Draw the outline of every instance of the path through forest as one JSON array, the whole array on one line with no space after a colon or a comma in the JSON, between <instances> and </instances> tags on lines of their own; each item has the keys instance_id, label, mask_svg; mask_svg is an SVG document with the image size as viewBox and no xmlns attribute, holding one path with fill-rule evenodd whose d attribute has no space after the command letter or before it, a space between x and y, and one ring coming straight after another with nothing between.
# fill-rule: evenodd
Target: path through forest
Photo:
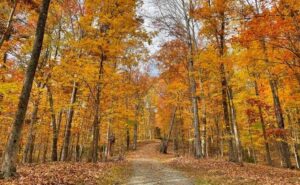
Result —
<instances>
[{"instance_id":1,"label":"path through forest","mask_svg":"<svg viewBox=\"0 0 300 185\"><path fill-rule=\"evenodd\" d=\"M143 145L135 152L131 153L128 157L129 161L133 164L133 172L131 177L127 185L173 185L193 185L192 181L179 171L171 168L164 163L173 157L170 155L162 155L158 154L158 149L159 145L158 141L153 143L148 143Z\"/></svg>"}]
</instances>

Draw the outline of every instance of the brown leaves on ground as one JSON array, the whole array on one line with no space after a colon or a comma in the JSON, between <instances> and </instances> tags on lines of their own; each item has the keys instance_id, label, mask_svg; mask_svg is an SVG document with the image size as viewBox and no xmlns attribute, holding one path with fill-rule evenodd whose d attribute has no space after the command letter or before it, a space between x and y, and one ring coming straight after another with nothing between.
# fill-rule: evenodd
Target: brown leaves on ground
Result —
<instances>
[{"instance_id":1,"label":"brown leaves on ground","mask_svg":"<svg viewBox=\"0 0 300 185\"><path fill-rule=\"evenodd\" d=\"M103 184L101 185L117 184L122 183L130 174L126 172L130 165L126 162L119 162L97 163L64 163L60 162L58 163L41 164L26 166L20 166L18 171L18 175L15 179L9 180L4 180L0 181L0 184L9 185L48 185L75 185L79 184L90 185Z\"/></svg>"},{"instance_id":2,"label":"brown leaves on ground","mask_svg":"<svg viewBox=\"0 0 300 185\"><path fill-rule=\"evenodd\" d=\"M246 184L280 185L285 185L300 184L300 172L295 170L285 169L278 168L255 164L245 164L243 166L223 160L209 159L204 159L200 160L184 158L178 158L171 161L170 165L188 172L188 174L198 179L198 184L222 184L226 185L231 184L237 185Z\"/></svg>"}]
</instances>

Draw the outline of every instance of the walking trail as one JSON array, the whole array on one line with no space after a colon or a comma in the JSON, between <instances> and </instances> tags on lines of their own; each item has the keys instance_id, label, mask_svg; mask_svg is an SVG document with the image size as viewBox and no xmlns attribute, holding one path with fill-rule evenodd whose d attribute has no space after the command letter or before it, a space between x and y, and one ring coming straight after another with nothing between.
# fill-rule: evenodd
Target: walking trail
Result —
<instances>
[{"instance_id":1,"label":"walking trail","mask_svg":"<svg viewBox=\"0 0 300 185\"><path fill-rule=\"evenodd\" d=\"M157 142L144 144L135 152L129 154L128 159L132 163L133 167L133 171L132 176L129 181L126 185L193 185L192 180L188 179L183 173L177 170L173 169L165 164L164 163L172 158L172 155L163 155L158 153L159 143Z\"/></svg>"}]
</instances>

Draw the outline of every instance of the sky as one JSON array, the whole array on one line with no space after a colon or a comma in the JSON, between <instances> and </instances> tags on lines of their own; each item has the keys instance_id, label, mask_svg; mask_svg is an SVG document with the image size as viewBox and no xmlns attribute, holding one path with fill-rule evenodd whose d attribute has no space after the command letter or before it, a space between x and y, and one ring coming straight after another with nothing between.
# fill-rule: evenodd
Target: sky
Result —
<instances>
[{"instance_id":1,"label":"sky","mask_svg":"<svg viewBox=\"0 0 300 185\"><path fill-rule=\"evenodd\" d=\"M157 15L158 14L158 10L154 4L153 0L143 0L143 4L141 8L139 9L138 14L142 16L144 19L144 25L143 25L146 31L149 33L153 32L158 31L154 26L153 23L153 16ZM150 55L152 55L160 49L160 45L166 41L167 37L164 33L160 32L158 32L157 36L153 37L150 45L146 43L146 46L150 52ZM150 72L149 72L151 76L159 76L159 70L155 61L152 59L153 60L149 62L151 63L149 67L150 68Z\"/></svg>"}]
</instances>

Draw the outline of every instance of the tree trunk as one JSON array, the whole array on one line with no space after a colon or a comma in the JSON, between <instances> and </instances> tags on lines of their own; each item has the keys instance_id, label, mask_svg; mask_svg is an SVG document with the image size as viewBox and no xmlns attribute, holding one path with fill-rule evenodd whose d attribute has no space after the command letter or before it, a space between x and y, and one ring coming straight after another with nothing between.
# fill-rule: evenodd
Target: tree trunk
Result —
<instances>
[{"instance_id":1,"label":"tree trunk","mask_svg":"<svg viewBox=\"0 0 300 185\"><path fill-rule=\"evenodd\" d=\"M179 152L178 154L179 150L179 127L178 123L179 123L180 122L175 123L174 128L175 126L173 134L173 146L174 154L175 156L179 156Z\"/></svg>"},{"instance_id":2,"label":"tree trunk","mask_svg":"<svg viewBox=\"0 0 300 185\"><path fill-rule=\"evenodd\" d=\"M252 158L254 163L258 162L257 161L256 158L255 145L254 147L253 136L251 127L251 123L249 119L248 120L248 132L250 139L250 146L251 144L250 150L249 148L250 153L249 157Z\"/></svg>"},{"instance_id":3,"label":"tree trunk","mask_svg":"<svg viewBox=\"0 0 300 185\"><path fill-rule=\"evenodd\" d=\"M68 111L68 115L67 120L65 133L63 146L61 160L63 161L67 161L68 159L68 155L71 136L71 130L73 118L74 112L74 104L76 101L77 96L78 86L77 82L74 82L73 87L73 89L70 103L70 107Z\"/></svg>"},{"instance_id":4,"label":"tree trunk","mask_svg":"<svg viewBox=\"0 0 300 185\"><path fill-rule=\"evenodd\" d=\"M53 98L51 90L52 89L48 86L47 85L48 99L50 108L51 118L52 134L53 134L52 139L52 147L51 152L52 150L51 159L53 161L57 161L58 159L57 150L58 134L59 134L58 131L56 121L56 119L54 107Z\"/></svg>"},{"instance_id":5,"label":"tree trunk","mask_svg":"<svg viewBox=\"0 0 300 185\"><path fill-rule=\"evenodd\" d=\"M201 145L200 134L199 125L199 121L198 104L198 100L196 94L196 84L193 73L194 71L193 60L191 59L190 58L188 63L189 67L189 74L190 86L192 106L193 119L194 135L194 140L195 154L195 158L200 158L202 155L201 150L202 152Z\"/></svg>"},{"instance_id":6,"label":"tree trunk","mask_svg":"<svg viewBox=\"0 0 300 185\"><path fill-rule=\"evenodd\" d=\"M298 132L299 132L296 125L293 124L293 121L291 117L290 112L288 112L287 116L290 129L290 130L292 137L292 146L294 154L296 166L299 170L300 167L300 157L298 151Z\"/></svg>"},{"instance_id":7,"label":"tree trunk","mask_svg":"<svg viewBox=\"0 0 300 185\"><path fill-rule=\"evenodd\" d=\"M222 101L224 117L225 127L228 143L228 149L229 161L237 161L235 155L231 128L230 123L230 117L229 106L227 98L227 94L228 84L226 76L225 66L223 61L221 61L220 68L221 83L222 93ZM219 12L221 18L221 22L220 26L221 30L219 32L216 28L215 36L216 34L216 39L218 42L219 56L221 60L222 60L225 53L225 36L226 28L225 30L226 25L225 20L225 15L224 11Z\"/></svg>"},{"instance_id":8,"label":"tree trunk","mask_svg":"<svg viewBox=\"0 0 300 185\"><path fill-rule=\"evenodd\" d=\"M222 139L219 125L219 119L218 115L216 115L214 116L214 120L216 131L216 142L218 150L217 153L220 157L221 155L221 150L222 152L221 145L221 137Z\"/></svg>"},{"instance_id":9,"label":"tree trunk","mask_svg":"<svg viewBox=\"0 0 300 185\"><path fill-rule=\"evenodd\" d=\"M59 134L61 126L63 111L63 110L62 108L59 112L58 117L56 123L57 121L57 130L58 134Z\"/></svg>"},{"instance_id":10,"label":"tree trunk","mask_svg":"<svg viewBox=\"0 0 300 185\"><path fill-rule=\"evenodd\" d=\"M42 159L42 163L45 163L47 160L48 144L48 136L44 145L43 155Z\"/></svg>"},{"instance_id":11,"label":"tree trunk","mask_svg":"<svg viewBox=\"0 0 300 185\"><path fill-rule=\"evenodd\" d=\"M98 160L98 150L99 134L99 108L96 108L94 117L93 126L93 132L92 149L92 162L97 162Z\"/></svg>"},{"instance_id":12,"label":"tree trunk","mask_svg":"<svg viewBox=\"0 0 300 185\"><path fill-rule=\"evenodd\" d=\"M14 121L12 125L12 129L10 135L4 154L1 170L3 174L2 174L4 178L8 178L14 175L16 171L16 161L17 157L18 145L27 109L33 82L39 59L42 47L44 36L45 27L46 23L50 0L43 0L42 3L37 24L35 38L32 53L29 64L27 68L23 85L16 114Z\"/></svg>"},{"instance_id":13,"label":"tree trunk","mask_svg":"<svg viewBox=\"0 0 300 185\"><path fill-rule=\"evenodd\" d=\"M229 87L228 90L229 102L231 110L233 131L235 142L237 154L237 163L238 161L241 165L243 163L242 148L238 126L236 118L236 111L235 106L233 100L233 93L231 87Z\"/></svg>"},{"instance_id":14,"label":"tree trunk","mask_svg":"<svg viewBox=\"0 0 300 185\"><path fill-rule=\"evenodd\" d=\"M111 118L108 123L107 130L107 136L106 134L107 138L106 137L107 141L107 144L105 150L105 160L107 160L109 158L111 151L110 152L111 146L109 145L111 145L110 141L111 133L111 127L110 129L111 122Z\"/></svg>"},{"instance_id":15,"label":"tree trunk","mask_svg":"<svg viewBox=\"0 0 300 185\"><path fill-rule=\"evenodd\" d=\"M105 59L104 53L102 53L99 65L98 82L97 80L96 88L95 107L95 112L93 124L93 131L92 150L92 160L93 162L97 162L98 160L98 145L100 136L99 121L100 102L101 88L101 84L100 80L102 79L103 73L104 72L103 69L104 57Z\"/></svg>"},{"instance_id":16,"label":"tree trunk","mask_svg":"<svg viewBox=\"0 0 300 185\"><path fill-rule=\"evenodd\" d=\"M196 43L194 42L192 29L194 29L192 24L191 23L191 19L186 11L190 9L192 7L186 7L186 3L184 1L180 1L182 2L182 6L184 13L184 18L187 34L187 42L188 52L187 63L188 69L189 87L191 96L191 100L193 117L194 137L195 158L200 158L202 155L201 142L200 138L199 121L198 102L198 98L196 95L197 88L195 78L194 71L195 73L194 66L194 52Z\"/></svg>"},{"instance_id":17,"label":"tree trunk","mask_svg":"<svg viewBox=\"0 0 300 185\"><path fill-rule=\"evenodd\" d=\"M276 81L271 79L270 81L270 85L272 92L274 106L275 114L278 126L278 128L282 130L283 131L285 131L285 128L283 115L281 106L278 94L277 86ZM280 150L283 164L283 166L287 168L291 168L292 166L290 158L290 153L289 148L285 134L282 134L280 137L281 141L279 141L280 146Z\"/></svg>"},{"instance_id":18,"label":"tree trunk","mask_svg":"<svg viewBox=\"0 0 300 185\"><path fill-rule=\"evenodd\" d=\"M130 133L128 125L126 127L126 150L129 150L130 148Z\"/></svg>"},{"instance_id":19,"label":"tree trunk","mask_svg":"<svg viewBox=\"0 0 300 185\"><path fill-rule=\"evenodd\" d=\"M229 161L233 161L232 162L236 161L235 155L234 154L234 150L232 136L230 123L228 106L227 95L227 81L225 73L225 67L223 63L220 66L221 79L222 89L222 102L223 106L224 118L226 134L228 138L228 145Z\"/></svg>"},{"instance_id":20,"label":"tree trunk","mask_svg":"<svg viewBox=\"0 0 300 185\"><path fill-rule=\"evenodd\" d=\"M39 106L39 100L35 102L32 114L30 123L30 127L28 136L24 151L23 159L23 163L30 163L32 162L32 158L30 158L30 152L33 151L34 142L35 134L35 125L37 121L38 110Z\"/></svg>"},{"instance_id":21,"label":"tree trunk","mask_svg":"<svg viewBox=\"0 0 300 185\"><path fill-rule=\"evenodd\" d=\"M80 147L79 143L80 139L80 132L78 132L76 138L75 154L75 161L78 162L80 161Z\"/></svg>"},{"instance_id":22,"label":"tree trunk","mask_svg":"<svg viewBox=\"0 0 300 185\"><path fill-rule=\"evenodd\" d=\"M133 135L133 150L136 150L137 149L137 145L138 133L138 123L137 118L135 122L134 121Z\"/></svg>"},{"instance_id":23,"label":"tree trunk","mask_svg":"<svg viewBox=\"0 0 300 185\"><path fill-rule=\"evenodd\" d=\"M160 152L164 154L167 154L168 145L171 135L175 122L177 107L175 107L172 114L171 118L170 123L168 134L166 139L162 141L162 143L161 147Z\"/></svg>"},{"instance_id":24,"label":"tree trunk","mask_svg":"<svg viewBox=\"0 0 300 185\"><path fill-rule=\"evenodd\" d=\"M206 157L207 157L207 146L206 129L207 124L206 111L206 99L204 90L204 86L203 81L201 76L201 74L202 76L201 69L199 71L199 75L200 93L200 97L202 104L202 111L201 115L202 125L202 135L201 139L202 145L201 143L202 149L202 155Z\"/></svg>"},{"instance_id":25,"label":"tree trunk","mask_svg":"<svg viewBox=\"0 0 300 185\"><path fill-rule=\"evenodd\" d=\"M268 141L266 132L265 123L263 115L262 108L260 104L257 105L259 111L260 123L261 121L263 135L265 146L266 157L267 163L268 165L272 166L272 160L270 152L270 149ZM255 87L256 96L258 99L260 95L259 92L258 86L256 80L254 83Z\"/></svg>"}]
</instances>

